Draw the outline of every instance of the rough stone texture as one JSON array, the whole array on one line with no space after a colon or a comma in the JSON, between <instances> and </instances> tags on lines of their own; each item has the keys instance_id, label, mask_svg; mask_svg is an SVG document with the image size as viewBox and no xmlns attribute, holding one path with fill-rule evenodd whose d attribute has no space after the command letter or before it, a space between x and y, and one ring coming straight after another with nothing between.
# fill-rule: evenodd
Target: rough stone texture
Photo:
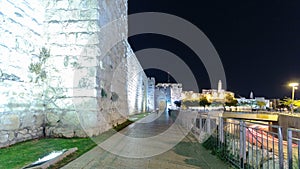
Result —
<instances>
[{"instance_id":1,"label":"rough stone texture","mask_svg":"<svg viewBox=\"0 0 300 169\"><path fill-rule=\"evenodd\" d=\"M148 78L148 83L147 98L148 102L147 100L147 111L155 111L155 78L151 77L153 78Z\"/></svg>"},{"instance_id":2,"label":"rough stone texture","mask_svg":"<svg viewBox=\"0 0 300 169\"><path fill-rule=\"evenodd\" d=\"M62 0L58 1L48 0L22 0L15 2L4 0L0 2L0 21L5 24L0 25L0 128L0 148L18 142L43 136L64 137L83 137L97 135L126 120L128 115L145 111L147 102L147 78L127 41L127 0ZM43 67L46 73L46 79L35 83L34 79L39 76L29 71L29 64L37 63L42 46L50 50L50 57L46 61Z\"/></svg>"},{"instance_id":3,"label":"rough stone texture","mask_svg":"<svg viewBox=\"0 0 300 169\"><path fill-rule=\"evenodd\" d=\"M42 88L40 85L30 82L31 78L28 69L29 64L37 59L39 52L39 50L44 43L42 37L43 31L42 27L43 19L43 13L40 9L38 0L28 1L24 0L20 1L15 1L5 0L0 2L0 86L0 147L6 146L21 141L38 137L43 136L43 132L40 128L44 121L43 116Z\"/></svg>"},{"instance_id":4,"label":"rough stone texture","mask_svg":"<svg viewBox=\"0 0 300 169\"><path fill-rule=\"evenodd\" d=\"M156 99L156 104L155 106L156 108L159 107L159 102L160 102L158 98L161 97L161 92L164 92L166 98L166 102L167 108L175 109L176 108L175 101L179 101L183 99L181 99L182 88L182 84L163 83L160 83L156 85L156 87L155 92L159 92L154 94L156 95L155 101ZM163 95L162 98L164 97Z\"/></svg>"},{"instance_id":5,"label":"rough stone texture","mask_svg":"<svg viewBox=\"0 0 300 169\"><path fill-rule=\"evenodd\" d=\"M131 114L135 114L142 111L146 111L147 97L148 84L148 80L142 68L134 54L130 49L130 53L127 58L128 74L127 72L128 84L128 99L129 113Z\"/></svg>"}]
</instances>

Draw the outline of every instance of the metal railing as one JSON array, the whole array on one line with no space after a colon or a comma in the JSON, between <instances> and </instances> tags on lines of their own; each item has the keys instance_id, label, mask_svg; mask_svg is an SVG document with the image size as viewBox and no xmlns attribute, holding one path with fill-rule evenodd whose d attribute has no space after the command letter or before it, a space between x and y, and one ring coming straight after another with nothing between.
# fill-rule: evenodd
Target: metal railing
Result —
<instances>
[{"instance_id":1,"label":"metal railing","mask_svg":"<svg viewBox=\"0 0 300 169\"><path fill-rule=\"evenodd\" d=\"M218 115L220 112L215 113L207 112L209 113L200 112L195 115L188 111L185 111L180 120L180 125L187 129L189 129L195 136L202 143L208 140L214 144L213 149L225 159L238 168L245 169L255 169L259 168L270 169L282 169L286 168L293 169L300 168L300 129L289 128L287 131L288 136L287 141L283 140L282 132L283 132L281 127L276 125L265 124L250 122L246 122L242 120L226 119Z\"/></svg>"},{"instance_id":2,"label":"metal railing","mask_svg":"<svg viewBox=\"0 0 300 169\"><path fill-rule=\"evenodd\" d=\"M288 156L288 167L289 169L300 168L300 138L299 140L300 129L290 128L288 128L287 131L287 140L288 144L287 148ZM293 137L296 136L295 135L299 137ZM294 133L294 136L293 135Z\"/></svg>"},{"instance_id":3,"label":"metal railing","mask_svg":"<svg viewBox=\"0 0 300 169\"><path fill-rule=\"evenodd\" d=\"M227 152L222 152L226 155L226 159L236 166L236 167L244 169L245 168L284 168L283 138L281 132L281 127L272 125L269 125L264 127L251 123L247 123L243 121L232 120L228 119L229 120L224 121L224 119L220 118L221 123L223 123L223 129L219 130L219 135L218 137L221 147L218 148ZM221 138L223 134L224 138Z\"/></svg>"}]
</instances>

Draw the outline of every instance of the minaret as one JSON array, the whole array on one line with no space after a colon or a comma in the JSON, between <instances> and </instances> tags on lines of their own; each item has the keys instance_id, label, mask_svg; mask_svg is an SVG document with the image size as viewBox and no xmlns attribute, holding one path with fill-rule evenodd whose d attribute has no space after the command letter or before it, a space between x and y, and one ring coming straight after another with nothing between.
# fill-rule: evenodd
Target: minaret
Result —
<instances>
[{"instance_id":1,"label":"minaret","mask_svg":"<svg viewBox=\"0 0 300 169\"><path fill-rule=\"evenodd\" d=\"M218 93L220 93L222 89L222 81L220 79L218 82Z\"/></svg>"},{"instance_id":2,"label":"minaret","mask_svg":"<svg viewBox=\"0 0 300 169\"><path fill-rule=\"evenodd\" d=\"M250 93L250 99L253 99L254 97L252 90Z\"/></svg>"}]
</instances>

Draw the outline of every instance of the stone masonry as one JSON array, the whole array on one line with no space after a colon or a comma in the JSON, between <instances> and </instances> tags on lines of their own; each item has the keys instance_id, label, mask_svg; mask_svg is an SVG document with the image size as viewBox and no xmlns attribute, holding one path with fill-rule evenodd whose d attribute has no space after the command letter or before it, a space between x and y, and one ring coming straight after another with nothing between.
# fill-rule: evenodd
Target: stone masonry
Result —
<instances>
[{"instance_id":1,"label":"stone masonry","mask_svg":"<svg viewBox=\"0 0 300 169\"><path fill-rule=\"evenodd\" d=\"M145 111L147 102L147 78L127 41L127 0L21 0L17 2L9 0L2 0L0 4L0 32L0 140L0 147L7 146L22 141L45 136L56 137L83 137L97 135L126 120L128 115ZM30 64L41 64L41 70L39 74L29 70ZM50 55L44 62L40 61L43 46Z\"/></svg>"}]
</instances>

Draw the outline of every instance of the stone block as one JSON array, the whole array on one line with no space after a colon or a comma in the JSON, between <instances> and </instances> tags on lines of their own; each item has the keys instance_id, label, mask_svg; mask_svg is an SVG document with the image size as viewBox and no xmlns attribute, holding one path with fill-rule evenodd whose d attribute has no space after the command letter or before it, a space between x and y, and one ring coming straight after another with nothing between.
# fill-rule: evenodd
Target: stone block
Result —
<instances>
[{"instance_id":1,"label":"stone block","mask_svg":"<svg viewBox=\"0 0 300 169\"><path fill-rule=\"evenodd\" d=\"M24 140L28 140L33 138L32 137L31 134L27 134L25 135L24 136Z\"/></svg>"},{"instance_id":2,"label":"stone block","mask_svg":"<svg viewBox=\"0 0 300 169\"><path fill-rule=\"evenodd\" d=\"M21 119L21 124L20 126L21 128L30 127L34 125L35 125L34 122L35 120L32 113L28 112L26 112L22 114Z\"/></svg>"},{"instance_id":3,"label":"stone block","mask_svg":"<svg viewBox=\"0 0 300 169\"><path fill-rule=\"evenodd\" d=\"M49 126L53 126L58 125L56 124L60 121L60 117L59 114L51 112L48 112L46 115L46 119L47 117L46 121L46 125Z\"/></svg>"},{"instance_id":4,"label":"stone block","mask_svg":"<svg viewBox=\"0 0 300 169\"><path fill-rule=\"evenodd\" d=\"M16 136L17 141L24 141L25 139L24 140L24 135L20 133L17 133L17 138Z\"/></svg>"},{"instance_id":5,"label":"stone block","mask_svg":"<svg viewBox=\"0 0 300 169\"><path fill-rule=\"evenodd\" d=\"M74 111L68 111L63 115L61 120L64 125L67 125L73 128L79 128L79 129L81 128L77 113Z\"/></svg>"},{"instance_id":6,"label":"stone block","mask_svg":"<svg viewBox=\"0 0 300 169\"><path fill-rule=\"evenodd\" d=\"M7 134L1 134L0 137L0 143L3 143L1 144L6 143L9 141L9 135Z\"/></svg>"},{"instance_id":7,"label":"stone block","mask_svg":"<svg viewBox=\"0 0 300 169\"><path fill-rule=\"evenodd\" d=\"M74 130L70 128L56 127L49 127L51 128L47 128L47 135L51 136L52 137L64 137L69 138L74 137Z\"/></svg>"},{"instance_id":8,"label":"stone block","mask_svg":"<svg viewBox=\"0 0 300 169\"><path fill-rule=\"evenodd\" d=\"M94 128L100 125L99 124L98 117L99 119L97 112L87 112L87 111L78 115L80 116L78 117L81 125L85 130L87 129Z\"/></svg>"},{"instance_id":9,"label":"stone block","mask_svg":"<svg viewBox=\"0 0 300 169\"><path fill-rule=\"evenodd\" d=\"M34 121L35 127L40 127L44 124L45 116L45 115L41 113L36 113L38 114L34 114L34 116L33 116L35 120Z\"/></svg>"},{"instance_id":10,"label":"stone block","mask_svg":"<svg viewBox=\"0 0 300 169\"><path fill-rule=\"evenodd\" d=\"M5 114L1 115L0 120L0 131L3 130L15 130L19 129L20 125L20 119L18 115L12 114L6 114L4 115Z\"/></svg>"},{"instance_id":11,"label":"stone block","mask_svg":"<svg viewBox=\"0 0 300 169\"><path fill-rule=\"evenodd\" d=\"M98 111L98 102L96 98L97 97L80 97L82 98L78 97L80 98L74 98L73 101L75 106L76 112L77 110L79 115L84 114L85 114L85 113L83 112L88 112L88 113L86 113L87 115L90 112L94 112Z\"/></svg>"},{"instance_id":12,"label":"stone block","mask_svg":"<svg viewBox=\"0 0 300 169\"><path fill-rule=\"evenodd\" d=\"M75 130L74 133L75 131L74 136L79 137L88 137L88 136L84 130L82 129L80 130Z\"/></svg>"},{"instance_id":13,"label":"stone block","mask_svg":"<svg viewBox=\"0 0 300 169\"><path fill-rule=\"evenodd\" d=\"M11 141L15 139L15 132L13 131L9 131L8 133L9 137L9 141Z\"/></svg>"},{"instance_id":14,"label":"stone block","mask_svg":"<svg viewBox=\"0 0 300 169\"><path fill-rule=\"evenodd\" d=\"M97 89L85 89L79 88L76 88L68 90L68 96L79 97L92 97L96 97L98 92ZM72 100L77 99L77 98L73 98ZM78 98L79 99L81 98ZM77 104L77 101L76 102Z\"/></svg>"},{"instance_id":15,"label":"stone block","mask_svg":"<svg viewBox=\"0 0 300 169\"><path fill-rule=\"evenodd\" d=\"M23 135L25 135L29 132L28 131L27 129L23 129L17 132L21 134Z\"/></svg>"}]
</instances>

